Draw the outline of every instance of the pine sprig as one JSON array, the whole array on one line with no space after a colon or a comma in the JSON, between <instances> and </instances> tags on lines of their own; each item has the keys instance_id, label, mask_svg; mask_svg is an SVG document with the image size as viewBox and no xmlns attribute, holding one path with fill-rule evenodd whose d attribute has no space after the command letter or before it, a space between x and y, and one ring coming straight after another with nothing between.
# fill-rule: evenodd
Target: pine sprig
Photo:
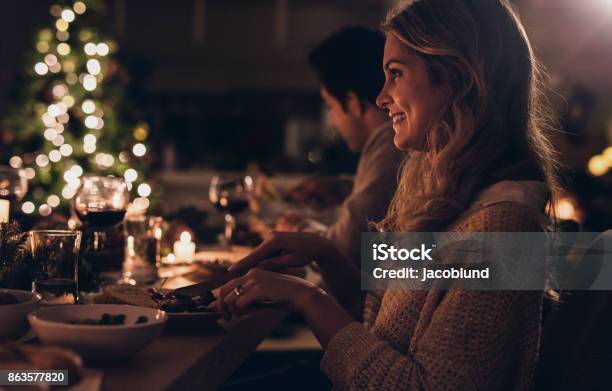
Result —
<instances>
[{"instance_id":1,"label":"pine sprig","mask_svg":"<svg viewBox=\"0 0 612 391\"><path fill-rule=\"evenodd\" d=\"M26 257L27 251L27 233L23 232L19 224L14 222L0 224L0 287L6 288L23 289L30 289L29 283L34 272L32 263L30 257Z\"/></svg>"}]
</instances>

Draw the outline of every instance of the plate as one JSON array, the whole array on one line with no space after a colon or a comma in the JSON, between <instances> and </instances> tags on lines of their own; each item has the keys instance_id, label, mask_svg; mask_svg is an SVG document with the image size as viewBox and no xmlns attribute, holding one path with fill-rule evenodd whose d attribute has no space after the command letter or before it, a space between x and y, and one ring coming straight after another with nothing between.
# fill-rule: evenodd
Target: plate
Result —
<instances>
[{"instance_id":1,"label":"plate","mask_svg":"<svg viewBox=\"0 0 612 391\"><path fill-rule=\"evenodd\" d=\"M216 326L217 322L220 318L220 314L214 311L208 312L165 312L168 316L168 322L166 328L169 329L183 329L198 328L206 326ZM174 290L171 289L162 289L162 293L168 293Z\"/></svg>"}]
</instances>

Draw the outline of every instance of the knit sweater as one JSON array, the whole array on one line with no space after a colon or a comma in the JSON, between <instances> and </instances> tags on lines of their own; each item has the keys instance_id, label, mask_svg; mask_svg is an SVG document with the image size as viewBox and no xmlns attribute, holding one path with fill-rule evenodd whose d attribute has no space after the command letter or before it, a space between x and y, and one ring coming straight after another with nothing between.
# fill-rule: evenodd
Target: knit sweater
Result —
<instances>
[{"instance_id":1,"label":"knit sweater","mask_svg":"<svg viewBox=\"0 0 612 391\"><path fill-rule=\"evenodd\" d=\"M542 292L526 291L432 291L400 291L370 292L366 295L363 324L355 322L344 327L330 341L320 366L338 390L527 390L536 367L539 344ZM501 202L489 192L482 202L477 202L450 227L448 231L463 232L526 232L541 231L543 219L542 208L512 199ZM508 186L501 186L501 190L507 190Z\"/></svg>"}]
</instances>

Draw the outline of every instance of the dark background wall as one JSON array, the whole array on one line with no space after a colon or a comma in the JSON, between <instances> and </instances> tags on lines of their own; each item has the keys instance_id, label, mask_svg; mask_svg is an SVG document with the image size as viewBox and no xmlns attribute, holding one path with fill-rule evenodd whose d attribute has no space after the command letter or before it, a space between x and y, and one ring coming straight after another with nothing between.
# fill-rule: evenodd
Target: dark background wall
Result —
<instances>
[{"instance_id":1,"label":"dark background wall","mask_svg":"<svg viewBox=\"0 0 612 391\"><path fill-rule=\"evenodd\" d=\"M157 164L161 165L164 159L179 166L217 166L221 168L241 168L250 161L277 161L273 166L301 170L350 171L353 159L323 129L321 108L315 79L305 61L308 52L326 35L345 25L358 24L376 27L393 1L369 0L109 0L108 27L115 35L119 44L121 58L132 73L135 104L142 106L156 138ZM558 142L566 153L566 160L574 167L584 167L590 156L601 151L603 145L612 138L612 75L612 2L599 0L516 0L517 5L533 43L549 70L553 86L558 94L553 94L556 110L569 130L579 136L570 139L560 138ZM48 11L53 2L46 0L2 0L3 22L0 26L0 111L10 103L9 89L14 76L25 69L24 54L32 48L35 31L51 21ZM330 153L321 150L325 164L315 167L303 157L317 144L330 145ZM287 135L292 132L302 138L292 147L288 145Z\"/></svg>"}]
</instances>

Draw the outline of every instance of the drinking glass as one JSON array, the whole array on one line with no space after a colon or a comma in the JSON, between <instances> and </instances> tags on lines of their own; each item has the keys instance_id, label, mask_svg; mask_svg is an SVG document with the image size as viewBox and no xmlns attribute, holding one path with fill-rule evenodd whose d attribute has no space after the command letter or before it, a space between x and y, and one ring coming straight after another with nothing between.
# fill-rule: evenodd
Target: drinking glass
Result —
<instances>
[{"instance_id":1,"label":"drinking glass","mask_svg":"<svg viewBox=\"0 0 612 391\"><path fill-rule=\"evenodd\" d=\"M81 239L81 231L53 230L35 230L29 232L29 242L34 263L37 270L32 286L32 290L41 294L43 305L52 305L75 304L79 301L78 286L78 257Z\"/></svg>"},{"instance_id":2,"label":"drinking glass","mask_svg":"<svg viewBox=\"0 0 612 391\"><path fill-rule=\"evenodd\" d=\"M129 202L129 195L126 182L122 178L110 176L87 176L81 179L81 183L73 199L73 208L77 216L86 226L94 229L94 242L93 246L94 250L99 250L102 248L106 230L115 226L122 222L125 215L127 206Z\"/></svg>"},{"instance_id":3,"label":"drinking glass","mask_svg":"<svg viewBox=\"0 0 612 391\"><path fill-rule=\"evenodd\" d=\"M126 237L125 246L125 252L123 268L123 281L127 283L142 284L150 283L156 281L158 277L158 268L161 263L161 248L162 226L163 221L161 217L140 215L128 216L125 221L125 233Z\"/></svg>"},{"instance_id":4,"label":"drinking glass","mask_svg":"<svg viewBox=\"0 0 612 391\"><path fill-rule=\"evenodd\" d=\"M248 209L254 186L253 180L251 176L225 176L219 175L212 178L209 190L209 199L218 210L224 213L225 227L224 234L226 245L230 245L232 240L234 229L235 231L235 216L240 213Z\"/></svg>"}]
</instances>

